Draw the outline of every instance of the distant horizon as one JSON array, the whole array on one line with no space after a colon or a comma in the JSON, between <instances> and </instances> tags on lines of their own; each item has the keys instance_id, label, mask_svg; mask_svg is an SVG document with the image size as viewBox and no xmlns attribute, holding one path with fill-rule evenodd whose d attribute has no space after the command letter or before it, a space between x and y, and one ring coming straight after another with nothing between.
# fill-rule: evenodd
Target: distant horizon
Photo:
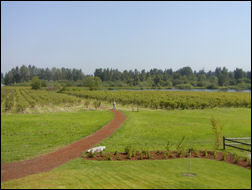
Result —
<instances>
[{"instance_id":1,"label":"distant horizon","mask_svg":"<svg viewBox=\"0 0 252 190\"><path fill-rule=\"evenodd\" d=\"M120 71L136 69L140 71L144 69L148 71L154 68L163 70L168 69L176 70L188 66L194 71L214 71L216 67L225 67L230 71L240 68L247 72L251 70L251 1L233 2L171 2L97 2L53 2L1 1L1 72L6 73L13 67L25 65L34 65L39 68L79 68L86 74L93 74L96 68L112 68Z\"/></svg>"}]
</instances>

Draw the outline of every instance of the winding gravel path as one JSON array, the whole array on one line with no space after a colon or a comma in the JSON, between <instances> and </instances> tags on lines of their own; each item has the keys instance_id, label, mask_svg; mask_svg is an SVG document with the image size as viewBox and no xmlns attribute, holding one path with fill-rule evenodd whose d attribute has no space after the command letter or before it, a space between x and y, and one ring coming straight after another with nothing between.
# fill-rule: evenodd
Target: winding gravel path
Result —
<instances>
[{"instance_id":1,"label":"winding gravel path","mask_svg":"<svg viewBox=\"0 0 252 190\"><path fill-rule=\"evenodd\" d=\"M84 138L66 146L61 148L54 152L39 156L29 160L22 161L9 163L1 164L1 181L4 182L10 180L24 177L28 175L41 173L42 172L47 172L73 159L81 156L82 152L93 147L101 141L109 136L115 132L119 128L126 118L120 111L116 110L110 110L114 113L114 117L112 121L94 133Z\"/></svg>"}]
</instances>

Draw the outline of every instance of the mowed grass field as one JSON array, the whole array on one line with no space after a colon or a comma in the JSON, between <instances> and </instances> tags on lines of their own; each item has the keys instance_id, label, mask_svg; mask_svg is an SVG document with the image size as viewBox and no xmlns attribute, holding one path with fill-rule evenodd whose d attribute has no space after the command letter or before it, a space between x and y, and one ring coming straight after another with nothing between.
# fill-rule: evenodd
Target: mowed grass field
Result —
<instances>
[{"instance_id":1,"label":"mowed grass field","mask_svg":"<svg viewBox=\"0 0 252 190\"><path fill-rule=\"evenodd\" d=\"M28 176L24 178L9 181L2 184L2 188L7 189L15 188L16 189L33 189L37 188L52 189L129 189L141 189L145 188L156 189L222 189L251 189L251 171L247 169L223 162L205 159L192 159L191 164L191 172L197 175L193 177L187 177L182 174L188 172L188 159L157 160L127 161L88 161L80 159L75 159L52 171L44 173Z\"/></svg>"},{"instance_id":2,"label":"mowed grass field","mask_svg":"<svg viewBox=\"0 0 252 190\"><path fill-rule=\"evenodd\" d=\"M113 117L113 113L108 111L102 111L90 111L68 112L47 113L35 114L1 114L1 163L23 160L33 157L37 155L49 152L80 139L93 133L108 123Z\"/></svg>"},{"instance_id":3,"label":"mowed grass field","mask_svg":"<svg viewBox=\"0 0 252 190\"><path fill-rule=\"evenodd\" d=\"M218 124L224 126L224 136L229 137L251 137L251 109L247 108L213 108L215 109L193 110L181 110L165 111L161 110L155 111L140 110L139 112L126 111L122 112L126 115L127 119L121 128L102 142L99 144L106 146L106 151L111 152L117 151L122 152L126 146L131 145L136 150L165 150L165 147L168 141L172 144L171 149L176 149L176 146L182 138L185 135L184 147L188 148L192 147L196 149L205 150L212 150L214 147L215 136L211 126L210 118L213 117L217 120Z\"/></svg>"}]
</instances>

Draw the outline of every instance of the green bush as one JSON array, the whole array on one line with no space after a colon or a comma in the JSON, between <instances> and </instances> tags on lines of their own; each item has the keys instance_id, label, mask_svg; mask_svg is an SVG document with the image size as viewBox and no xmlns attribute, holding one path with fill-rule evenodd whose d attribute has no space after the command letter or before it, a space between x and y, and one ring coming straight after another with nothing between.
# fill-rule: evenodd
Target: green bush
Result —
<instances>
[{"instance_id":1,"label":"green bush","mask_svg":"<svg viewBox=\"0 0 252 190\"><path fill-rule=\"evenodd\" d=\"M167 150L166 152L165 150L164 155L164 159L167 159L169 155Z\"/></svg>"},{"instance_id":2,"label":"green bush","mask_svg":"<svg viewBox=\"0 0 252 190\"><path fill-rule=\"evenodd\" d=\"M214 151L213 154L215 160L217 157L217 151Z\"/></svg>"},{"instance_id":3,"label":"green bush","mask_svg":"<svg viewBox=\"0 0 252 190\"><path fill-rule=\"evenodd\" d=\"M150 155L150 151L146 151L146 157L148 160L151 156Z\"/></svg>"},{"instance_id":4,"label":"green bush","mask_svg":"<svg viewBox=\"0 0 252 190\"><path fill-rule=\"evenodd\" d=\"M90 101L88 100L86 100L85 103L86 108L88 108L89 104L90 106Z\"/></svg>"},{"instance_id":5,"label":"green bush","mask_svg":"<svg viewBox=\"0 0 252 190\"><path fill-rule=\"evenodd\" d=\"M32 78L32 84L31 82L32 89L36 89L34 90L40 89L41 85L41 82L37 76Z\"/></svg>"},{"instance_id":6,"label":"green bush","mask_svg":"<svg viewBox=\"0 0 252 190\"><path fill-rule=\"evenodd\" d=\"M135 157L135 151L132 151L132 157Z\"/></svg>"},{"instance_id":7,"label":"green bush","mask_svg":"<svg viewBox=\"0 0 252 190\"><path fill-rule=\"evenodd\" d=\"M223 160L225 161L227 158L227 153L225 151L223 154Z\"/></svg>"},{"instance_id":8,"label":"green bush","mask_svg":"<svg viewBox=\"0 0 252 190\"><path fill-rule=\"evenodd\" d=\"M128 151L127 158L130 159L131 159L132 155L131 150L129 153Z\"/></svg>"},{"instance_id":9,"label":"green bush","mask_svg":"<svg viewBox=\"0 0 252 190\"><path fill-rule=\"evenodd\" d=\"M180 141L179 141L177 145L177 149L178 151L182 151L184 148L184 146L185 136L183 136Z\"/></svg>"},{"instance_id":10,"label":"green bush","mask_svg":"<svg viewBox=\"0 0 252 190\"><path fill-rule=\"evenodd\" d=\"M101 158L102 156L103 158L103 151L102 151L99 153Z\"/></svg>"},{"instance_id":11,"label":"green bush","mask_svg":"<svg viewBox=\"0 0 252 190\"><path fill-rule=\"evenodd\" d=\"M107 160L111 161L112 159L112 158L110 154L107 156Z\"/></svg>"},{"instance_id":12,"label":"green bush","mask_svg":"<svg viewBox=\"0 0 252 190\"><path fill-rule=\"evenodd\" d=\"M180 158L181 156L182 158L183 152L181 149L178 153L178 157Z\"/></svg>"},{"instance_id":13,"label":"green bush","mask_svg":"<svg viewBox=\"0 0 252 190\"><path fill-rule=\"evenodd\" d=\"M186 84L179 84L175 86L176 88L181 89L192 89L192 85L188 83Z\"/></svg>"},{"instance_id":14,"label":"green bush","mask_svg":"<svg viewBox=\"0 0 252 190\"><path fill-rule=\"evenodd\" d=\"M149 159L151 157L150 153L151 152L147 150L143 150L142 153L145 157L147 159Z\"/></svg>"},{"instance_id":15,"label":"green bush","mask_svg":"<svg viewBox=\"0 0 252 190\"><path fill-rule=\"evenodd\" d=\"M208 156L208 152L205 150L203 153L204 157L207 157Z\"/></svg>"},{"instance_id":16,"label":"green bush","mask_svg":"<svg viewBox=\"0 0 252 190\"><path fill-rule=\"evenodd\" d=\"M200 157L200 151L198 150L194 150L195 155L198 157Z\"/></svg>"},{"instance_id":17,"label":"green bush","mask_svg":"<svg viewBox=\"0 0 252 190\"><path fill-rule=\"evenodd\" d=\"M238 162L240 158L237 154L232 155L234 156L234 162L235 164L238 163Z\"/></svg>"},{"instance_id":18,"label":"green bush","mask_svg":"<svg viewBox=\"0 0 252 190\"><path fill-rule=\"evenodd\" d=\"M97 109L101 106L101 101L95 100L97 101L93 101L95 102L93 103L96 110Z\"/></svg>"},{"instance_id":19,"label":"green bush","mask_svg":"<svg viewBox=\"0 0 252 190\"><path fill-rule=\"evenodd\" d=\"M96 153L90 152L89 152L87 156L90 158L93 158L95 154Z\"/></svg>"},{"instance_id":20,"label":"green bush","mask_svg":"<svg viewBox=\"0 0 252 190\"><path fill-rule=\"evenodd\" d=\"M46 87L47 85L46 81L45 80L41 80L41 85L42 87Z\"/></svg>"},{"instance_id":21,"label":"green bush","mask_svg":"<svg viewBox=\"0 0 252 190\"><path fill-rule=\"evenodd\" d=\"M132 148L129 144L128 146L126 146L124 151L127 155L128 154L132 151Z\"/></svg>"},{"instance_id":22,"label":"green bush","mask_svg":"<svg viewBox=\"0 0 252 190\"><path fill-rule=\"evenodd\" d=\"M189 151L185 151L184 154L187 156L185 157L190 157L190 152Z\"/></svg>"},{"instance_id":23,"label":"green bush","mask_svg":"<svg viewBox=\"0 0 252 190\"><path fill-rule=\"evenodd\" d=\"M168 151L169 152L171 145L172 144L168 141L165 147L166 151Z\"/></svg>"},{"instance_id":24,"label":"green bush","mask_svg":"<svg viewBox=\"0 0 252 190\"><path fill-rule=\"evenodd\" d=\"M142 151L140 154L140 159L141 161L144 157L144 153Z\"/></svg>"},{"instance_id":25,"label":"green bush","mask_svg":"<svg viewBox=\"0 0 252 190\"><path fill-rule=\"evenodd\" d=\"M251 166L251 159L249 159L248 162L248 166L252 167Z\"/></svg>"},{"instance_id":26,"label":"green bush","mask_svg":"<svg viewBox=\"0 0 252 190\"><path fill-rule=\"evenodd\" d=\"M66 90L66 86L64 86L59 90L58 89L57 93L61 93L65 91Z\"/></svg>"}]
</instances>

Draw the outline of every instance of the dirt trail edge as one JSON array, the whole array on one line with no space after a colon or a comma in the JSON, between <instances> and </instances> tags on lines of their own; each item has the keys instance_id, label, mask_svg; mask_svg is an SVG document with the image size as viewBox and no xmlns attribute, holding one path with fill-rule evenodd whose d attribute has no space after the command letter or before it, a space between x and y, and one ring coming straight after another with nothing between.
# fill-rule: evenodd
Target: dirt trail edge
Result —
<instances>
[{"instance_id":1,"label":"dirt trail edge","mask_svg":"<svg viewBox=\"0 0 252 190\"><path fill-rule=\"evenodd\" d=\"M34 158L29 160L22 161L9 163L1 164L1 182L2 182L27 176L27 175L36 174L49 171L73 159L81 156L82 152L90 148L99 143L99 142L112 134L119 128L126 118L120 111L114 110L110 110L114 113L114 117L112 121L94 133L84 138L66 146L57 150L57 151L40 156Z\"/></svg>"}]
</instances>

